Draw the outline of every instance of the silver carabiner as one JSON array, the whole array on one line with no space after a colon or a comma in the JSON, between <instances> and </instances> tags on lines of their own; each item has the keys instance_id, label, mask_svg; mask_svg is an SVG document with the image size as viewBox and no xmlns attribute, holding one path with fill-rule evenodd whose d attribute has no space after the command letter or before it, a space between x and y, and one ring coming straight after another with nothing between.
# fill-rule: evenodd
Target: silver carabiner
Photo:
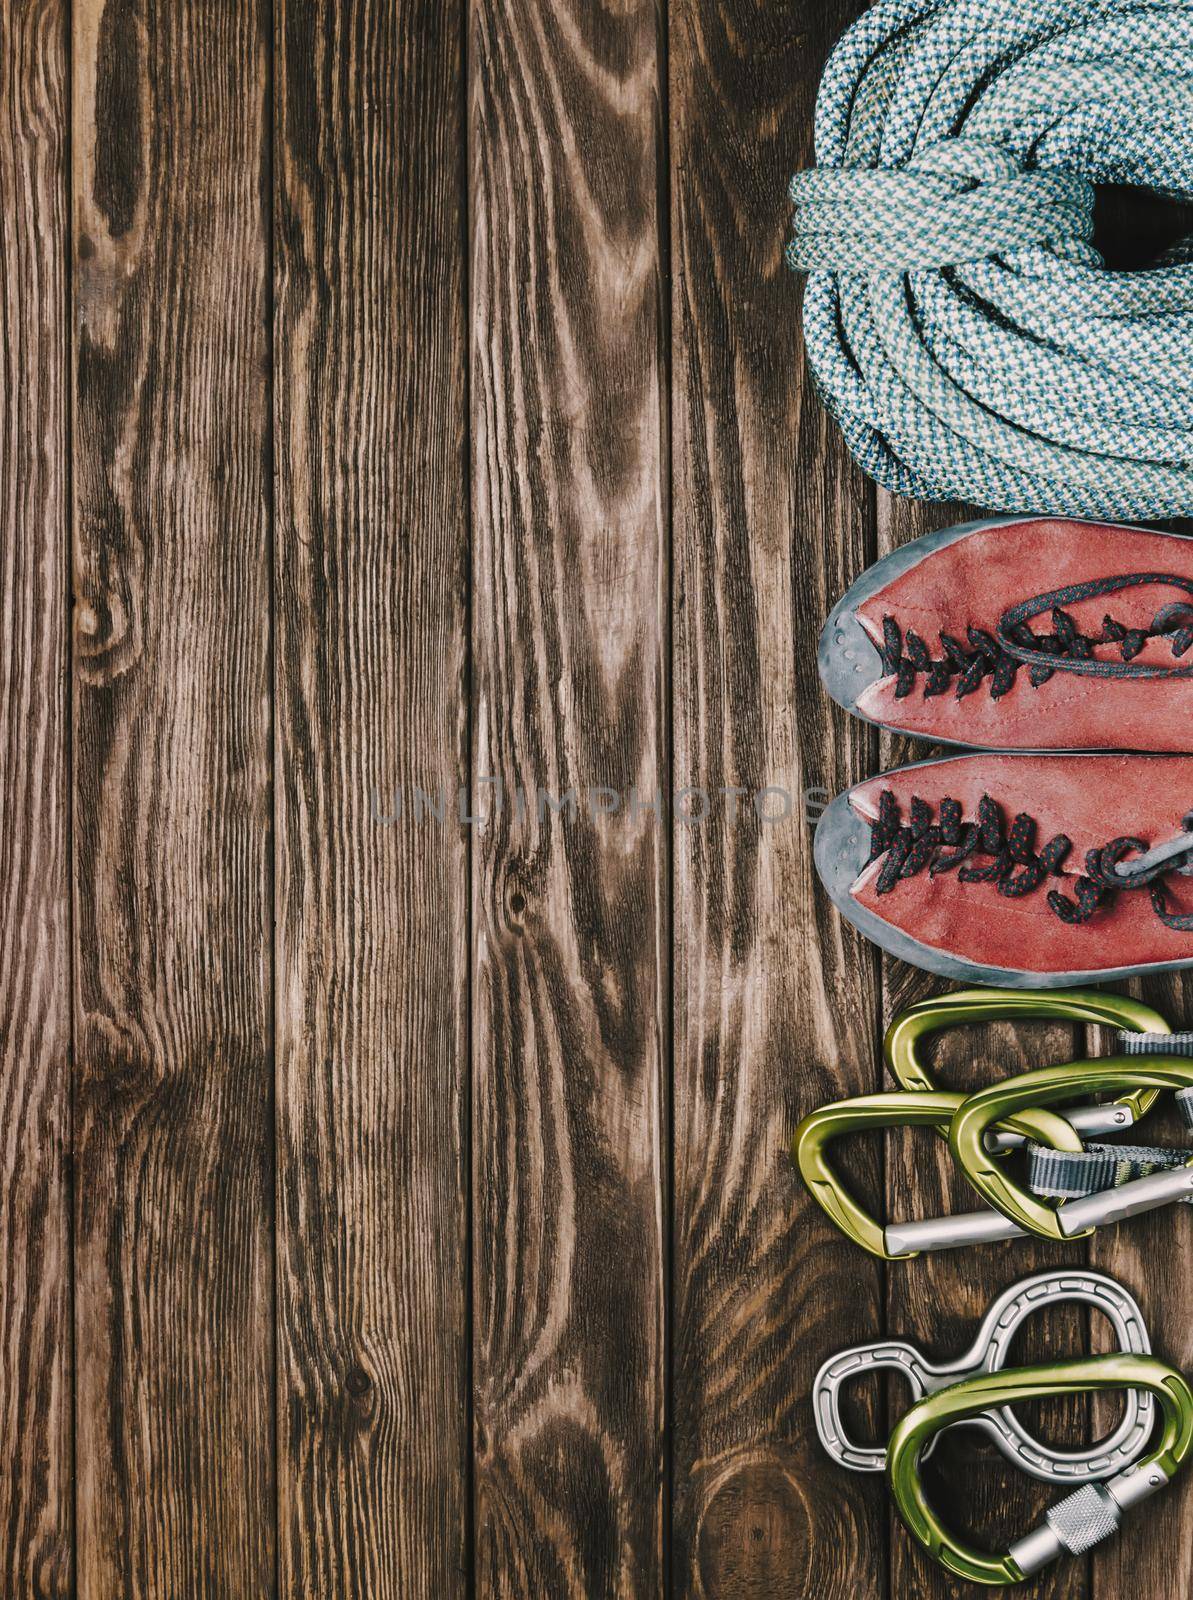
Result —
<instances>
[{"instance_id":1,"label":"silver carabiner","mask_svg":"<svg viewBox=\"0 0 1193 1600\"><path fill-rule=\"evenodd\" d=\"M815 1425L824 1449L840 1465L855 1471L882 1472L887 1464L885 1447L859 1445L848 1436L839 1410L842 1386L861 1374L886 1369L903 1373L915 1402L967 1378L1004 1369L1015 1334L1029 1315L1048 1305L1076 1302L1092 1305L1108 1317L1122 1353L1149 1355L1151 1347L1144 1316L1132 1295L1114 1280L1097 1272L1079 1269L1041 1273L1005 1291L989 1308L970 1350L955 1361L941 1364L929 1361L916 1347L904 1341L881 1341L848 1349L824 1363L816 1377L812 1396ZM972 1426L986 1433L1006 1458L1032 1477L1045 1481L1079 1483L1110 1478L1138 1459L1146 1447L1154 1426L1155 1406L1152 1395L1127 1390L1123 1420L1109 1437L1081 1451L1063 1451L1030 1435L1010 1407L993 1408L953 1426Z\"/></svg>"}]
</instances>

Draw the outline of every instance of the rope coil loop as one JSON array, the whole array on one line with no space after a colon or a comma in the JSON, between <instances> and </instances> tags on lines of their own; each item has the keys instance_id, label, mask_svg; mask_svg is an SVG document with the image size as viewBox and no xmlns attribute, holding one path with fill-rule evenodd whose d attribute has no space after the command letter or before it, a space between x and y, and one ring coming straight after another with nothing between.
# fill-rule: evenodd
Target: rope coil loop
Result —
<instances>
[{"instance_id":1,"label":"rope coil loop","mask_svg":"<svg viewBox=\"0 0 1193 1600\"><path fill-rule=\"evenodd\" d=\"M1009 153L971 141L960 140L932 145L917 162L903 170L854 172L846 169L817 168L794 176L789 195L795 206L794 236L786 255L794 270L897 274L965 265L1034 245L1053 245L1092 239L1094 188L1085 180L1071 173L1023 170Z\"/></svg>"},{"instance_id":2,"label":"rope coil loop","mask_svg":"<svg viewBox=\"0 0 1193 1600\"><path fill-rule=\"evenodd\" d=\"M817 105L816 167L792 178L793 232L786 259L809 280L804 303L806 347L818 390L864 469L891 492L927 499L966 499L994 508L1142 521L1193 514L1193 234L1145 272L1110 272L1092 243L1095 184L1135 184L1183 200L1193 200L1193 0L880 0L840 41L826 69Z\"/></svg>"}]
</instances>

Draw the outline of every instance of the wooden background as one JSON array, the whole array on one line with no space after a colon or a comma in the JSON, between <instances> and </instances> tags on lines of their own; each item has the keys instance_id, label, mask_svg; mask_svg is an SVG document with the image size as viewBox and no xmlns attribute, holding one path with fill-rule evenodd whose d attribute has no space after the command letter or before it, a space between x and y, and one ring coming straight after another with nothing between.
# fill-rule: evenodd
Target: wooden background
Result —
<instances>
[{"instance_id":1,"label":"wooden background","mask_svg":"<svg viewBox=\"0 0 1193 1600\"><path fill-rule=\"evenodd\" d=\"M879 552L956 514L887 501L853 469L803 374L796 284L781 267L787 174L808 160L815 83L854 0L7 0L0 17L0 592L0 1592L13 1600L521 1596L855 1599L956 1594L894 1526L882 1484L828 1467L811 1432L809 1383L828 1353L886 1328L958 1352L994 1291L1069 1251L1010 1246L880 1270L838 1238L802 1196L783 1151L797 1117L825 1099L877 1086L883 1020L929 985L858 942L814 887L808 821L760 822L748 797L769 785L821 797L909 753L832 711L817 687L813 644L830 603ZM1187 1484L1141 1514L1094 1560L1055 1566L1026 1596L1186 1600L1193 1503ZM1161 1353L1193 1366L1187 1217L1164 1215L1106 1234L1088 1255L1143 1294ZM989 1535L1018 1533L1049 1498L968 1442L949 1447L944 1504ZM948 1199L941 1148L928 1137L859 1149L856 1172L894 1212L932 1213ZM1066 1028L947 1041L952 1082L1088 1048ZM617 817L517 807L514 789L636 791ZM747 793L691 826L649 801L692 786ZM1193 983L1147 986L1174 1021L1193 1018ZM413 786L449 793L444 819L412 813ZM452 797L463 784L487 821L461 824ZM883 1397L861 1397L877 1436Z\"/></svg>"}]
</instances>

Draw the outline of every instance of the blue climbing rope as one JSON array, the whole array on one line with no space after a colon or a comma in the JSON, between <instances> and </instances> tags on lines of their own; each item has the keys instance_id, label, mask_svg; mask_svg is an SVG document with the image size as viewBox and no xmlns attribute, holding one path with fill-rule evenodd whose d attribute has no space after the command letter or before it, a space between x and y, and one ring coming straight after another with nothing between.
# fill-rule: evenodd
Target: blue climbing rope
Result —
<instances>
[{"instance_id":1,"label":"blue climbing rope","mask_svg":"<svg viewBox=\"0 0 1193 1600\"><path fill-rule=\"evenodd\" d=\"M930 500L965 499L993 508L1141 520L1193 515L1193 235L1144 272L1111 272L1092 243L1094 184L1130 184L1193 200L1193 0L881 0L841 39L825 71L816 108L816 168L793 177L794 222L787 262L809 278L804 298L805 345L818 390L863 468L891 492Z\"/></svg>"}]
</instances>

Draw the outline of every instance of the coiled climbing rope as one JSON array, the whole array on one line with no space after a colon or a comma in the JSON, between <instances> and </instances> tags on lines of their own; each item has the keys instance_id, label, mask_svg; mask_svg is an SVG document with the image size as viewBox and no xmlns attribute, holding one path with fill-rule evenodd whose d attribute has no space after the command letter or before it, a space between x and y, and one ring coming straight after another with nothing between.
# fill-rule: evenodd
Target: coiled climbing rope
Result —
<instances>
[{"instance_id":1,"label":"coiled climbing rope","mask_svg":"<svg viewBox=\"0 0 1193 1600\"><path fill-rule=\"evenodd\" d=\"M1142 520L1193 515L1193 234L1144 272L1110 272L1093 244L1094 184L1131 184L1182 199L1193 199L1193 0L880 0L840 41L826 69L816 109L816 167L793 178L794 232L786 254L793 269L810 275L803 304L806 344L817 387L864 470L892 492L927 499L968 499L993 508Z\"/></svg>"}]
</instances>

